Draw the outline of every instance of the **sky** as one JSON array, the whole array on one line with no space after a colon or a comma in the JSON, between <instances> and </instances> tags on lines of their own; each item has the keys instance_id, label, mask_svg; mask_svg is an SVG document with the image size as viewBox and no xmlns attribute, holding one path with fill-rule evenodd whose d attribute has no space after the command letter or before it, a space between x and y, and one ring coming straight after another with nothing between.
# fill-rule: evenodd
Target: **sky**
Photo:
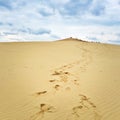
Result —
<instances>
[{"instance_id":1,"label":"sky","mask_svg":"<svg viewBox=\"0 0 120 120\"><path fill-rule=\"evenodd\" d=\"M71 37L89 41L101 42L106 43L120 44L120 0L0 0L0 42L29 41L52 41L66 38Z\"/></svg>"}]
</instances>

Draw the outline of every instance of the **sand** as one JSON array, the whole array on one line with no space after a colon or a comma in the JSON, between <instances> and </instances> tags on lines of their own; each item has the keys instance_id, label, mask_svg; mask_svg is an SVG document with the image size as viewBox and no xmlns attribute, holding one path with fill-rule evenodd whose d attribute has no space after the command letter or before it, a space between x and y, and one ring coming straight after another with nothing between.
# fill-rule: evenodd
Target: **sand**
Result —
<instances>
[{"instance_id":1,"label":"sand","mask_svg":"<svg viewBox=\"0 0 120 120\"><path fill-rule=\"evenodd\" d=\"M0 120L120 120L120 46L97 43L93 43L80 41L73 39L66 39L61 41L51 42L38 42L4 43L0 43Z\"/></svg>"}]
</instances>

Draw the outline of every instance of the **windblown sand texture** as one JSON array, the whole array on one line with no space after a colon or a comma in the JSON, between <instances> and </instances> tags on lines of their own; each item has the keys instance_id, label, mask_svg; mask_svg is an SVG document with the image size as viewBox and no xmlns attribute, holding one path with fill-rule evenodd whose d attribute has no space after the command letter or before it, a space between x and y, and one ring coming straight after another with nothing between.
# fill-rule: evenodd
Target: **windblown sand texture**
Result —
<instances>
[{"instance_id":1,"label":"windblown sand texture","mask_svg":"<svg viewBox=\"0 0 120 120\"><path fill-rule=\"evenodd\" d=\"M97 43L93 43L80 41L75 39L66 39L61 41L51 42L45 42L11 43L0 43L0 120L120 120L120 46Z\"/></svg>"}]
</instances>

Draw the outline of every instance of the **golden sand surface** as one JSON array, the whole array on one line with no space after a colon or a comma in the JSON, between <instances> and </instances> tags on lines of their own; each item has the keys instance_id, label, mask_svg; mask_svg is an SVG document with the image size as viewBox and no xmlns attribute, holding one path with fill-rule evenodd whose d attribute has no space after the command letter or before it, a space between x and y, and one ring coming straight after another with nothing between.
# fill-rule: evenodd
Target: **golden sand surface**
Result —
<instances>
[{"instance_id":1,"label":"golden sand surface","mask_svg":"<svg viewBox=\"0 0 120 120\"><path fill-rule=\"evenodd\" d=\"M120 46L96 43L85 42L73 39L67 39L63 40L54 42L38 42L4 43L0 43L0 120L120 120Z\"/></svg>"}]
</instances>

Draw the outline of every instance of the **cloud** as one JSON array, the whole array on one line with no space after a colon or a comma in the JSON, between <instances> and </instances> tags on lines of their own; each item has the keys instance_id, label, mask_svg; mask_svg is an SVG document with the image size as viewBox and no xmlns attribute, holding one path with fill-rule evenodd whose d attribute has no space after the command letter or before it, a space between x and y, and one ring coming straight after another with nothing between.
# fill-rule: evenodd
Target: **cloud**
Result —
<instances>
[{"instance_id":1,"label":"cloud","mask_svg":"<svg viewBox=\"0 0 120 120\"><path fill-rule=\"evenodd\" d=\"M36 39L38 40L42 39L46 40L53 39L60 39L71 36L76 38L92 40L97 41L99 40L103 42L108 42L111 38L114 40L119 40L119 35L117 35L118 31L120 31L120 7L119 0L114 1L114 0L108 1L110 0L103 0L105 1L97 0L0 0L0 28L1 26L0 32L2 37L1 38L3 41L8 40L28 40L32 40ZM88 38L85 36L89 36Z\"/></svg>"},{"instance_id":2,"label":"cloud","mask_svg":"<svg viewBox=\"0 0 120 120\"><path fill-rule=\"evenodd\" d=\"M44 29L38 29L40 30L31 31L33 30L29 31L33 34L37 35L50 34L52 32L50 30Z\"/></svg>"},{"instance_id":3,"label":"cloud","mask_svg":"<svg viewBox=\"0 0 120 120\"><path fill-rule=\"evenodd\" d=\"M105 4L106 6L105 1L100 2L102 1L100 0L94 0L92 4L91 12L93 15L98 16L103 15L105 12Z\"/></svg>"},{"instance_id":4,"label":"cloud","mask_svg":"<svg viewBox=\"0 0 120 120\"><path fill-rule=\"evenodd\" d=\"M2 32L3 36L12 35L17 35L19 33L15 32L3 32L3 34Z\"/></svg>"},{"instance_id":5,"label":"cloud","mask_svg":"<svg viewBox=\"0 0 120 120\"><path fill-rule=\"evenodd\" d=\"M49 37L47 37L52 35L51 30L42 28L40 29L22 28L24 29L20 28L18 29L9 30L5 30L1 32L0 33L0 40L1 42L4 41L2 42L7 41L31 41L36 40L36 41L38 40L39 42L40 38L43 40L45 40L50 39L50 38L55 40L55 38Z\"/></svg>"},{"instance_id":6,"label":"cloud","mask_svg":"<svg viewBox=\"0 0 120 120\"><path fill-rule=\"evenodd\" d=\"M39 10L39 13L43 16L51 16L52 14L53 13L43 10Z\"/></svg>"},{"instance_id":7,"label":"cloud","mask_svg":"<svg viewBox=\"0 0 120 120\"><path fill-rule=\"evenodd\" d=\"M120 33L116 33L117 36L120 37Z\"/></svg>"},{"instance_id":8,"label":"cloud","mask_svg":"<svg viewBox=\"0 0 120 120\"><path fill-rule=\"evenodd\" d=\"M45 17L51 16L55 14L55 12L53 8L45 7L46 6L42 7L38 10L38 12L39 14Z\"/></svg>"},{"instance_id":9,"label":"cloud","mask_svg":"<svg viewBox=\"0 0 120 120\"><path fill-rule=\"evenodd\" d=\"M105 35L105 33L103 32L101 32L100 35Z\"/></svg>"},{"instance_id":10,"label":"cloud","mask_svg":"<svg viewBox=\"0 0 120 120\"><path fill-rule=\"evenodd\" d=\"M50 0L47 4L47 1L43 3L46 5L46 4L50 7L55 9L63 16L67 16L71 17L75 16L80 17L85 15L83 14L91 14L96 16L100 16L100 15L104 14L105 10L106 0L101 2L100 0L83 0L85 1L79 0L76 1L72 0L68 0L64 2L58 4L57 2L54 2L54 0Z\"/></svg>"},{"instance_id":11,"label":"cloud","mask_svg":"<svg viewBox=\"0 0 120 120\"><path fill-rule=\"evenodd\" d=\"M109 43L116 44L120 44L120 39L118 40L109 40Z\"/></svg>"},{"instance_id":12,"label":"cloud","mask_svg":"<svg viewBox=\"0 0 120 120\"><path fill-rule=\"evenodd\" d=\"M4 23L0 22L0 26L4 25L2 24Z\"/></svg>"},{"instance_id":13,"label":"cloud","mask_svg":"<svg viewBox=\"0 0 120 120\"><path fill-rule=\"evenodd\" d=\"M5 22L7 23L1 22L0 21L0 26L13 26L13 24L8 22L9 23Z\"/></svg>"},{"instance_id":14,"label":"cloud","mask_svg":"<svg viewBox=\"0 0 120 120\"><path fill-rule=\"evenodd\" d=\"M19 32L30 34L39 35L47 34L51 34L51 30L45 29L41 28L43 29L40 29L34 30L30 28L25 28L27 29L18 29L18 33Z\"/></svg>"},{"instance_id":15,"label":"cloud","mask_svg":"<svg viewBox=\"0 0 120 120\"><path fill-rule=\"evenodd\" d=\"M83 0L85 1L79 0L75 1L71 0L65 4L62 6L61 6L59 10L61 14L67 15L70 16L74 16L83 14L89 9L91 5L93 0Z\"/></svg>"},{"instance_id":16,"label":"cloud","mask_svg":"<svg viewBox=\"0 0 120 120\"><path fill-rule=\"evenodd\" d=\"M6 23L7 25L12 27L13 25L13 23L8 23L10 22Z\"/></svg>"},{"instance_id":17,"label":"cloud","mask_svg":"<svg viewBox=\"0 0 120 120\"><path fill-rule=\"evenodd\" d=\"M51 37L56 40L57 39L61 39L59 36L52 34Z\"/></svg>"},{"instance_id":18,"label":"cloud","mask_svg":"<svg viewBox=\"0 0 120 120\"><path fill-rule=\"evenodd\" d=\"M3 8L4 10L4 8L8 10L11 10L12 9L11 2L10 0L0 0L0 8Z\"/></svg>"},{"instance_id":19,"label":"cloud","mask_svg":"<svg viewBox=\"0 0 120 120\"><path fill-rule=\"evenodd\" d=\"M109 26L113 26L120 25L120 21L116 20L113 21L109 20L111 21L106 21L100 22L104 25Z\"/></svg>"},{"instance_id":20,"label":"cloud","mask_svg":"<svg viewBox=\"0 0 120 120\"><path fill-rule=\"evenodd\" d=\"M96 35L96 37L94 36L90 36L90 35L86 37L86 39L92 41L96 42L100 42L100 37Z\"/></svg>"},{"instance_id":21,"label":"cloud","mask_svg":"<svg viewBox=\"0 0 120 120\"><path fill-rule=\"evenodd\" d=\"M90 40L94 41L98 41L98 38L96 37L85 37L88 38Z\"/></svg>"}]
</instances>

